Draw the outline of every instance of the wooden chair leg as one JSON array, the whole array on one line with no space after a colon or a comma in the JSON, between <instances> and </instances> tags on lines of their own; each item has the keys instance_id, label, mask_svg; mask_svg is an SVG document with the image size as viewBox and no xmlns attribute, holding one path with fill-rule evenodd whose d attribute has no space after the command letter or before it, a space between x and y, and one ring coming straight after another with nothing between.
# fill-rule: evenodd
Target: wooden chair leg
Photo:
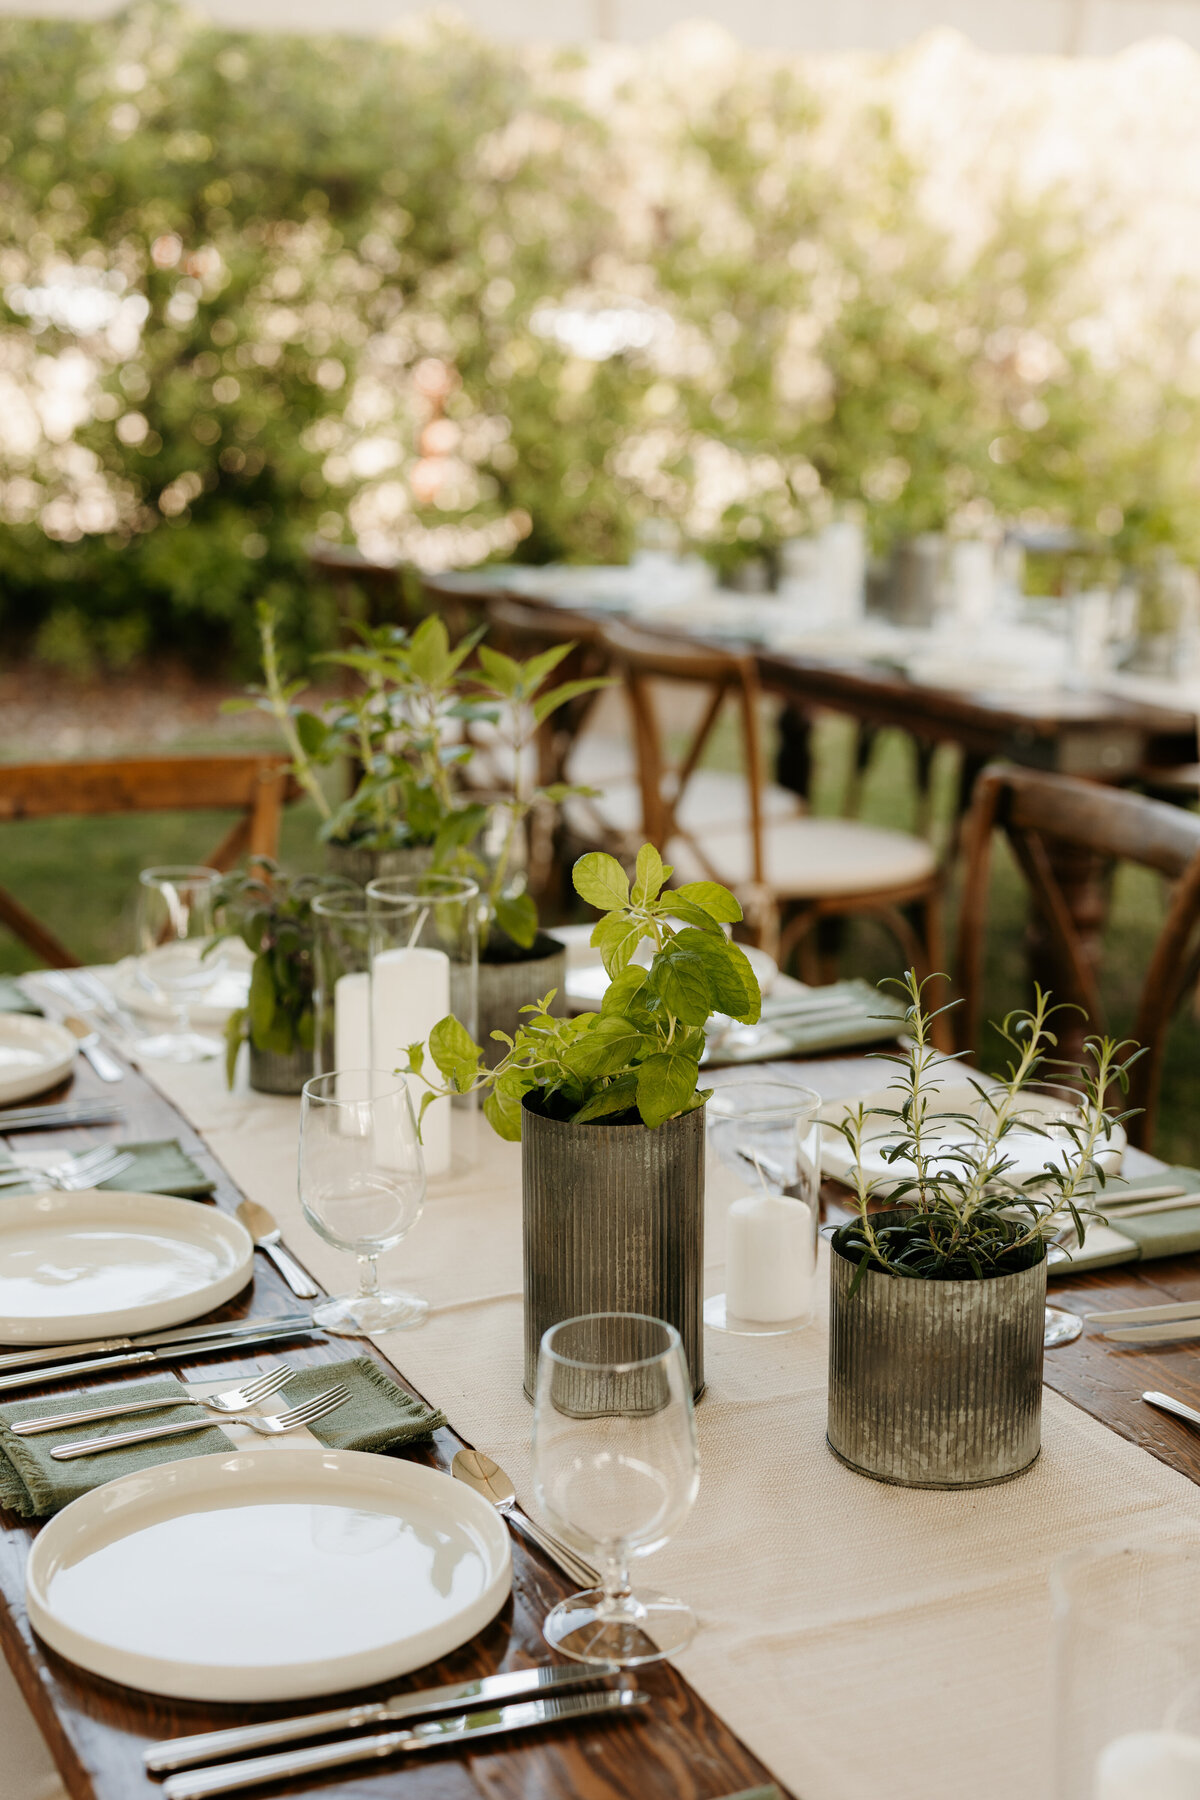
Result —
<instances>
[{"instance_id":1,"label":"wooden chair leg","mask_svg":"<svg viewBox=\"0 0 1200 1800\"><path fill-rule=\"evenodd\" d=\"M24 907L4 889L0 887L0 922L9 928L15 936L36 954L51 968L68 969L82 966L79 960L44 926Z\"/></svg>"}]
</instances>

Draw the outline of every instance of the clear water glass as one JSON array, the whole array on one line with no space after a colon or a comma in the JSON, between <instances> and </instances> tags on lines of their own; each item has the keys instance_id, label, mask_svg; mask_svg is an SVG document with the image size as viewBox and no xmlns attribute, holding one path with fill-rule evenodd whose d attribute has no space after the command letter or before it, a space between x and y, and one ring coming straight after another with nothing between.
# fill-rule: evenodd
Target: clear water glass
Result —
<instances>
[{"instance_id":1,"label":"clear water glass","mask_svg":"<svg viewBox=\"0 0 1200 1800\"><path fill-rule=\"evenodd\" d=\"M315 1065L318 1074L343 1068L371 1066L370 977L372 914L364 894L356 888L318 896L312 906L315 930L314 957Z\"/></svg>"},{"instance_id":2,"label":"clear water glass","mask_svg":"<svg viewBox=\"0 0 1200 1800\"><path fill-rule=\"evenodd\" d=\"M358 1293L330 1298L314 1308L313 1320L328 1332L352 1336L419 1326L428 1314L427 1302L409 1293L380 1288L377 1257L401 1243L421 1214L425 1193L425 1168L405 1079L381 1070L361 1069L327 1072L306 1082L302 1094L298 1193L305 1219L329 1244L358 1256L361 1277Z\"/></svg>"},{"instance_id":3,"label":"clear water glass","mask_svg":"<svg viewBox=\"0 0 1200 1800\"><path fill-rule=\"evenodd\" d=\"M693 1612L682 1601L632 1587L629 1565L663 1547L683 1523L699 1490L699 1460L688 1367L677 1330L663 1321L636 1314L597 1313L561 1323L545 1333L540 1347L533 1439L533 1471L537 1499L558 1534L602 1568L602 1586L575 1594L551 1610L542 1629L548 1644L584 1663L610 1661L631 1667L660 1660L686 1648L697 1626Z\"/></svg>"},{"instance_id":4,"label":"clear water glass","mask_svg":"<svg viewBox=\"0 0 1200 1800\"><path fill-rule=\"evenodd\" d=\"M1054 1800L1200 1800L1200 1544L1109 1545L1077 1551L1061 1559L1053 1571L1055 1776Z\"/></svg>"},{"instance_id":5,"label":"clear water glass","mask_svg":"<svg viewBox=\"0 0 1200 1800\"><path fill-rule=\"evenodd\" d=\"M191 1010L211 992L224 970L226 958L216 937L215 906L220 874L215 869L194 865L151 867L140 872L137 910L138 980L154 998L174 1012L174 1028L138 1040L138 1055L149 1059L186 1063L221 1055L224 1047L218 1037L191 1030Z\"/></svg>"},{"instance_id":6,"label":"clear water glass","mask_svg":"<svg viewBox=\"0 0 1200 1800\"><path fill-rule=\"evenodd\" d=\"M720 1161L738 1177L743 1192L727 1208L725 1239L725 1290L704 1302L705 1325L737 1335L785 1335L810 1325L815 1311L820 1194L820 1095L803 1085L751 1077L720 1084L707 1104L709 1139Z\"/></svg>"}]
</instances>

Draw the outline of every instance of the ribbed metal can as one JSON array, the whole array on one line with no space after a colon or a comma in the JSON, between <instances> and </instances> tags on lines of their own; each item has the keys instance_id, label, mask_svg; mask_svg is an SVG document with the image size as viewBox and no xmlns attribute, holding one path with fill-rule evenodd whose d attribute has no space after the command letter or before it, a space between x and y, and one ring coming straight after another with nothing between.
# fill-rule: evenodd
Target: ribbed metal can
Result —
<instances>
[{"instance_id":1,"label":"ribbed metal can","mask_svg":"<svg viewBox=\"0 0 1200 1800\"><path fill-rule=\"evenodd\" d=\"M838 1250L838 1232L832 1243L827 1441L836 1456L853 1469L881 1481L905 1486L942 1489L986 1486L1014 1478L1032 1465L1040 1450L1046 1258L1025 1270L979 1280L929 1281L868 1271L851 1297L858 1262ZM874 1216L878 1224L904 1215L898 1210Z\"/></svg>"},{"instance_id":2,"label":"ribbed metal can","mask_svg":"<svg viewBox=\"0 0 1200 1800\"><path fill-rule=\"evenodd\" d=\"M524 1388L529 1399L534 1397L540 1340L548 1328L567 1319L604 1311L644 1314L667 1321L679 1330L697 1398L703 1392L703 1283L705 1114L703 1106L652 1131L640 1123L615 1124L598 1121L575 1125L542 1117L526 1100L523 1111L522 1140L525 1341Z\"/></svg>"},{"instance_id":3,"label":"ribbed metal can","mask_svg":"<svg viewBox=\"0 0 1200 1800\"><path fill-rule=\"evenodd\" d=\"M565 1016L567 1010L565 989L567 954L566 947L547 934L540 934L531 949L540 953L521 960L490 962L482 955L478 967L478 1041L483 1048L485 1066L494 1067L508 1051L503 1042L492 1038L492 1031L501 1030L512 1036L523 1021L521 1007L540 1001L551 989L556 990L550 1010L552 1016Z\"/></svg>"},{"instance_id":4,"label":"ribbed metal can","mask_svg":"<svg viewBox=\"0 0 1200 1800\"><path fill-rule=\"evenodd\" d=\"M257 1050L251 1042L249 1049L249 1085L254 1091L280 1095L299 1095L304 1085L315 1073L315 1059L313 1050L297 1050L287 1054Z\"/></svg>"}]
</instances>

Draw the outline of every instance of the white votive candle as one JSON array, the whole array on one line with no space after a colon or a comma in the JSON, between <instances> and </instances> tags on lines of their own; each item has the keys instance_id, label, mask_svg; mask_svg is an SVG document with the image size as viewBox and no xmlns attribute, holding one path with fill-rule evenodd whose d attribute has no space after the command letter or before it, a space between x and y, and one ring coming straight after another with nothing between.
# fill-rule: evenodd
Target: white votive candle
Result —
<instances>
[{"instance_id":1,"label":"white votive candle","mask_svg":"<svg viewBox=\"0 0 1200 1800\"><path fill-rule=\"evenodd\" d=\"M370 976L367 971L344 974L334 984L334 1067L338 1070L361 1070L372 1066L372 1052L370 1010Z\"/></svg>"},{"instance_id":2,"label":"white votive candle","mask_svg":"<svg viewBox=\"0 0 1200 1800\"><path fill-rule=\"evenodd\" d=\"M373 1067L392 1070L404 1064L409 1044L424 1043L428 1058L428 1039L433 1026L450 1012L450 961L443 951L422 947L401 947L380 952L372 962L370 1006ZM449 1170L451 1159L451 1103L449 1097L436 1099L426 1110L420 1126L426 1174L433 1177ZM409 1088L415 1113L419 1111L424 1085L409 1077ZM437 1072L430 1066L429 1073L437 1080Z\"/></svg>"},{"instance_id":3,"label":"white votive candle","mask_svg":"<svg viewBox=\"0 0 1200 1800\"><path fill-rule=\"evenodd\" d=\"M753 1323L774 1323L797 1319L811 1311L814 1268L813 1213L805 1201L764 1193L735 1199L728 1212L726 1250L726 1314Z\"/></svg>"},{"instance_id":4,"label":"white votive candle","mask_svg":"<svg viewBox=\"0 0 1200 1800\"><path fill-rule=\"evenodd\" d=\"M1130 1733L1110 1742L1097 1759L1092 1800L1200 1800L1200 1737L1174 1731L1161 1730Z\"/></svg>"}]
</instances>

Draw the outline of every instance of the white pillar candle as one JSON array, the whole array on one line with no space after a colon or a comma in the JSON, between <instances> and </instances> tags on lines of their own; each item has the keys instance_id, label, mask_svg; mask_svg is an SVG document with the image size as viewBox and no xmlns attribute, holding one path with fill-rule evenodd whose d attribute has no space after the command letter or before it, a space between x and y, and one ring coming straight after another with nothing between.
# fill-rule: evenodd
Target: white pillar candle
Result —
<instances>
[{"instance_id":1,"label":"white pillar candle","mask_svg":"<svg viewBox=\"0 0 1200 1800\"><path fill-rule=\"evenodd\" d=\"M372 962L370 999L373 1066L391 1071L406 1061L408 1045L421 1041L427 1048L430 1031L450 1010L450 961L443 951L422 947L401 947L380 952ZM451 1101L441 1097L427 1108L420 1126L426 1172L431 1177L447 1172L451 1161ZM415 1113L419 1111L424 1085L409 1077L409 1087Z\"/></svg>"},{"instance_id":2,"label":"white pillar candle","mask_svg":"<svg viewBox=\"0 0 1200 1800\"><path fill-rule=\"evenodd\" d=\"M1134 1732L1115 1739L1104 1748L1096 1763L1093 1800L1200 1800L1200 1738L1172 1730Z\"/></svg>"},{"instance_id":3,"label":"white pillar candle","mask_svg":"<svg viewBox=\"0 0 1200 1800\"><path fill-rule=\"evenodd\" d=\"M813 1213L804 1201L766 1193L736 1199L728 1210L726 1252L726 1315L756 1323L776 1323L798 1318L812 1311L814 1266Z\"/></svg>"},{"instance_id":4,"label":"white pillar candle","mask_svg":"<svg viewBox=\"0 0 1200 1800\"><path fill-rule=\"evenodd\" d=\"M370 976L367 971L344 974L335 982L333 995L334 1013L334 1067L338 1070L360 1070L372 1066L372 1048L370 1014Z\"/></svg>"}]
</instances>

